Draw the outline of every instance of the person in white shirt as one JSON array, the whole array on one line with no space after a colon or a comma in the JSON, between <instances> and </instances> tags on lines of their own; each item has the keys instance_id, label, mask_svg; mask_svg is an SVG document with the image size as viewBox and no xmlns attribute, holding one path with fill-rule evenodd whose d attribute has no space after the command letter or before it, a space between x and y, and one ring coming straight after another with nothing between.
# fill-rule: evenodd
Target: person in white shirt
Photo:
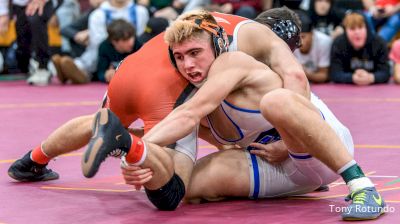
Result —
<instances>
[{"instance_id":1,"label":"person in white shirt","mask_svg":"<svg viewBox=\"0 0 400 224\"><path fill-rule=\"evenodd\" d=\"M320 83L327 82L329 78L328 75L328 71L330 64L330 52L332 43L332 39L327 35L319 31L313 29L312 25L312 21L306 13L302 11L298 11L299 16L302 23L302 30L300 35L302 42L302 46L294 52L295 56L302 65L309 81L315 83Z\"/></svg>"},{"instance_id":2,"label":"person in white shirt","mask_svg":"<svg viewBox=\"0 0 400 224\"><path fill-rule=\"evenodd\" d=\"M57 72L58 77L63 77L72 81L73 84L82 84L90 81L94 72L95 72L97 64L98 48L101 42L107 38L106 26L113 20L118 19L125 19L134 25L137 31L137 35L140 35L144 32L149 16L147 9L141 5L137 5L131 0L108 0L104 2L95 10L90 14L88 27L89 33L89 43L84 53L79 57L74 59L68 56L65 56L61 59L57 61L53 60L56 68L61 67Z\"/></svg>"}]
</instances>

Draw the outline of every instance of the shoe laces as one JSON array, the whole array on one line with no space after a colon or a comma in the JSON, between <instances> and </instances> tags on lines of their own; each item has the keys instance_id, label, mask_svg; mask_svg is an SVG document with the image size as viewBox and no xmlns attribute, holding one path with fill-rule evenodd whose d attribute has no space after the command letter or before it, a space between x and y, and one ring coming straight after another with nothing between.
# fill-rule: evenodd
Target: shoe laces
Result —
<instances>
[{"instance_id":1,"label":"shoe laces","mask_svg":"<svg viewBox=\"0 0 400 224\"><path fill-rule=\"evenodd\" d=\"M366 201L366 196L367 196L365 191L361 190L361 191L354 192L349 195L345 198L345 201L349 201L352 200L353 202L353 204L364 204Z\"/></svg>"},{"instance_id":2,"label":"shoe laces","mask_svg":"<svg viewBox=\"0 0 400 224\"><path fill-rule=\"evenodd\" d=\"M113 150L107 155L110 156L120 158L123 156L125 156L127 153L121 149L117 148Z\"/></svg>"}]
</instances>

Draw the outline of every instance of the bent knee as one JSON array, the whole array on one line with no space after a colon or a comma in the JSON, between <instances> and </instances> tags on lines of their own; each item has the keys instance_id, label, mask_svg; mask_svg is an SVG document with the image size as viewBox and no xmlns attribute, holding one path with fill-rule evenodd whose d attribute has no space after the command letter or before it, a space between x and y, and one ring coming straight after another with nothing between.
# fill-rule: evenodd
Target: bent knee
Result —
<instances>
[{"instance_id":1,"label":"bent knee","mask_svg":"<svg viewBox=\"0 0 400 224\"><path fill-rule=\"evenodd\" d=\"M293 92L289 90L280 88L269 92L263 96L260 102L260 108L261 112L267 119L270 118L282 117L284 112L288 111L288 110L296 101L296 94Z\"/></svg>"}]
</instances>

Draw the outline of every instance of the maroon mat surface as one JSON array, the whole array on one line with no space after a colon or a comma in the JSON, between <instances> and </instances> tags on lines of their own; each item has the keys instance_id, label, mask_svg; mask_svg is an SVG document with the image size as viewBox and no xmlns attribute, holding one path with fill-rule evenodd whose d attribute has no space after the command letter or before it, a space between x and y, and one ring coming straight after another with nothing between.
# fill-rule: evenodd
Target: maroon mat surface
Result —
<instances>
[{"instance_id":1,"label":"maroon mat surface","mask_svg":"<svg viewBox=\"0 0 400 224\"><path fill-rule=\"evenodd\" d=\"M8 177L7 170L12 162L37 145L50 133L63 123L76 116L92 113L97 109L107 86L100 84L93 84L81 86L65 86L55 85L47 87L29 87L22 81L0 82L0 208L0 223L177 223L341 223L337 210L348 204L343 200L348 190L341 181L330 184L330 192L316 193L294 198L267 200L241 200L193 205L183 205L174 212L159 212L151 205L142 191L136 191L124 184L119 172L117 160L110 159L102 166L98 175L92 179L87 179L82 176L80 168L80 158L82 150L62 156L48 166L60 173L61 179L53 181L34 183L18 183ZM373 180L392 211L373 223L400 223L400 179L399 175L400 165L400 86L390 85L382 85L367 87L359 87L343 85L321 85L312 87L313 91L328 104L342 122L347 125L352 132L356 148L356 159L361 165L366 173ZM201 156L213 151L211 146L202 141L200 151Z\"/></svg>"}]
</instances>

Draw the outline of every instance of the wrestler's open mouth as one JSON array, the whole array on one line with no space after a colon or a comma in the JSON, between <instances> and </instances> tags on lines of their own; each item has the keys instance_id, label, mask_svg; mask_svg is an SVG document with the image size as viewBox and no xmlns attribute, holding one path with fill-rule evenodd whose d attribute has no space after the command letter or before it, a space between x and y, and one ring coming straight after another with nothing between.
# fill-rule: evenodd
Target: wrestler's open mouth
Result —
<instances>
[{"instance_id":1,"label":"wrestler's open mouth","mask_svg":"<svg viewBox=\"0 0 400 224\"><path fill-rule=\"evenodd\" d=\"M188 73L188 75L192 82L201 82L202 80L202 76L200 72L191 72L193 73Z\"/></svg>"}]
</instances>

